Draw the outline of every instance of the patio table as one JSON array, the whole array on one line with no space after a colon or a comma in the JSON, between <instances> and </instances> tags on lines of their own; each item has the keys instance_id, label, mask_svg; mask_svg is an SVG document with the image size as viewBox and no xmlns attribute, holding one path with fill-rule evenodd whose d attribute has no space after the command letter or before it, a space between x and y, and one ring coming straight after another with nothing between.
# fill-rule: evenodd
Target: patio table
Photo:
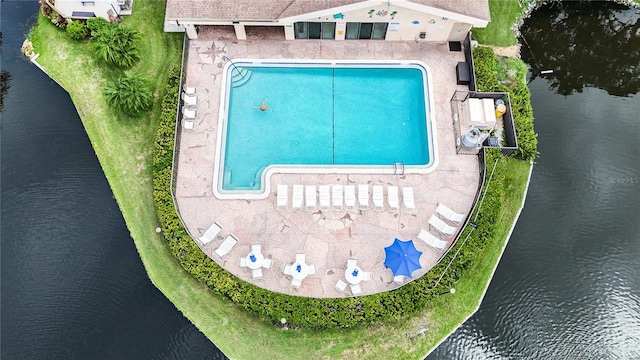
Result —
<instances>
[{"instance_id":1,"label":"patio table","mask_svg":"<svg viewBox=\"0 0 640 360\"><path fill-rule=\"evenodd\" d=\"M246 257L247 268L254 270L262 267L264 256L259 252L250 252Z\"/></svg>"},{"instance_id":2,"label":"patio table","mask_svg":"<svg viewBox=\"0 0 640 360\"><path fill-rule=\"evenodd\" d=\"M357 266L351 266L353 267L348 267L345 271L345 277L348 283L354 285L358 284L363 280L363 276L362 275L363 271Z\"/></svg>"},{"instance_id":3,"label":"patio table","mask_svg":"<svg viewBox=\"0 0 640 360\"><path fill-rule=\"evenodd\" d=\"M293 278L299 279L301 280L307 277L308 273L308 266L306 263L302 262L297 262L292 265L291 270L291 274Z\"/></svg>"}]
</instances>

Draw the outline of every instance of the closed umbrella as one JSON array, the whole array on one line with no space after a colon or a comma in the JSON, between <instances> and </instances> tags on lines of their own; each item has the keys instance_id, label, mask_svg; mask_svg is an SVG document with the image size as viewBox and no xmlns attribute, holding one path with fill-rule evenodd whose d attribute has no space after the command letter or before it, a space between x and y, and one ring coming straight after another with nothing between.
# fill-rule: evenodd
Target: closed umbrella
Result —
<instances>
[{"instance_id":1,"label":"closed umbrella","mask_svg":"<svg viewBox=\"0 0 640 360\"><path fill-rule=\"evenodd\" d=\"M417 250L414 245L413 240L403 241L396 238L392 244L385 248L385 254L386 256L384 264L387 267L391 270L394 276L405 275L403 276L412 277L412 272L421 268L420 259L422 252Z\"/></svg>"}]
</instances>

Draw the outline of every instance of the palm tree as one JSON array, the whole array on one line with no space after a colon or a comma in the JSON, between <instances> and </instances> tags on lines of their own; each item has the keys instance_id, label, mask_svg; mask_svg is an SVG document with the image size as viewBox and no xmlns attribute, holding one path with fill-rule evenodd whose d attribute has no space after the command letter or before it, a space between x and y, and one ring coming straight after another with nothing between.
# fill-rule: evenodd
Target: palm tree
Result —
<instances>
[{"instance_id":1,"label":"palm tree","mask_svg":"<svg viewBox=\"0 0 640 360\"><path fill-rule=\"evenodd\" d=\"M128 72L114 81L109 81L104 91L107 101L109 105L116 108L133 117L140 117L144 112L148 111L152 103L152 94L141 75L135 72Z\"/></svg>"},{"instance_id":2,"label":"palm tree","mask_svg":"<svg viewBox=\"0 0 640 360\"><path fill-rule=\"evenodd\" d=\"M137 45L139 38L139 33L134 29L124 26L118 24L114 24L103 28L99 30L94 38L97 54L100 59L108 63L125 69L133 66L140 58L140 54Z\"/></svg>"}]
</instances>

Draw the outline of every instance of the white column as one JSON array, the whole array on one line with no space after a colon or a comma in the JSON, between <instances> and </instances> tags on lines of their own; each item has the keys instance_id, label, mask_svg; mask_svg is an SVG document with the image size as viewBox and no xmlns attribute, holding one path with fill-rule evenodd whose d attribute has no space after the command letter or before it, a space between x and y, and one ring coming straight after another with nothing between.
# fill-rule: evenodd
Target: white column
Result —
<instances>
[{"instance_id":1,"label":"white column","mask_svg":"<svg viewBox=\"0 0 640 360\"><path fill-rule=\"evenodd\" d=\"M284 28L285 32L285 39L288 40L295 40L294 24L286 24Z\"/></svg>"},{"instance_id":2,"label":"white column","mask_svg":"<svg viewBox=\"0 0 640 360\"><path fill-rule=\"evenodd\" d=\"M340 22L336 22L336 27L335 40L345 40L346 32L346 22L342 21L338 21Z\"/></svg>"},{"instance_id":3,"label":"white column","mask_svg":"<svg viewBox=\"0 0 640 360\"><path fill-rule=\"evenodd\" d=\"M243 24L235 23L233 24L235 31L237 40L245 40L247 39L246 34L245 27Z\"/></svg>"},{"instance_id":4,"label":"white column","mask_svg":"<svg viewBox=\"0 0 640 360\"><path fill-rule=\"evenodd\" d=\"M188 38L191 40L194 40L198 38L197 32L194 25L192 24L183 24L184 27Z\"/></svg>"}]
</instances>

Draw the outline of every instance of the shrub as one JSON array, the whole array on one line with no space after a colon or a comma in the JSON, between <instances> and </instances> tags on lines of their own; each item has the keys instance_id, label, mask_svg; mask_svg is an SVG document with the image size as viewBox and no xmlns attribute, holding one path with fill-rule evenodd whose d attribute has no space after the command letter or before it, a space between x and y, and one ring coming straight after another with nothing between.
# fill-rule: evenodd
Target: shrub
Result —
<instances>
[{"instance_id":1,"label":"shrub","mask_svg":"<svg viewBox=\"0 0 640 360\"><path fill-rule=\"evenodd\" d=\"M133 72L126 72L125 75L113 81L108 82L106 87L104 93L110 106L116 108L133 117L138 117L148 110L152 103L152 94L140 74Z\"/></svg>"},{"instance_id":2,"label":"shrub","mask_svg":"<svg viewBox=\"0 0 640 360\"><path fill-rule=\"evenodd\" d=\"M60 28L65 28L67 24L67 20L62 16L56 12L52 10L51 15L50 13L50 18L53 24Z\"/></svg>"},{"instance_id":3,"label":"shrub","mask_svg":"<svg viewBox=\"0 0 640 360\"><path fill-rule=\"evenodd\" d=\"M398 319L414 313L427 307L435 296L446 291L475 264L481 263L486 255L483 250L490 240L494 240L495 227L504 206L504 182L505 162L499 151L487 152L487 163L493 164L496 158L500 160L493 177L476 220L479 228L474 231L467 227L459 239L469 238L464 242L458 241L435 267L422 277L396 290L357 298L309 298L277 293L257 287L240 279L223 269L203 252L185 230L176 212L171 192L172 163L178 99L179 67L172 71L163 100L163 107L155 142L153 162L154 201L164 236L172 253L186 271L199 281L205 283L213 292L223 295L243 308L271 321L275 324L284 317L290 325L314 328L331 328L348 327L381 321ZM462 245L461 253L451 261Z\"/></svg>"},{"instance_id":4,"label":"shrub","mask_svg":"<svg viewBox=\"0 0 640 360\"><path fill-rule=\"evenodd\" d=\"M137 44L139 37L139 33L134 29L121 25L117 24L115 25L105 26L98 30L94 37L96 51L99 59L111 65L126 69L131 67L140 60L140 56Z\"/></svg>"},{"instance_id":5,"label":"shrub","mask_svg":"<svg viewBox=\"0 0 640 360\"><path fill-rule=\"evenodd\" d=\"M530 103L530 93L525 80L527 68L522 61L515 59L501 59L500 63L490 47L480 46L473 49L473 55L475 67L477 88L479 91L490 92L498 91L510 93L511 107L518 144L518 148L512 156L522 160L533 160L538 156L537 145L537 135L534 130L533 119L533 110ZM498 78L499 72L503 78Z\"/></svg>"},{"instance_id":6,"label":"shrub","mask_svg":"<svg viewBox=\"0 0 640 360\"><path fill-rule=\"evenodd\" d=\"M70 37L75 40L80 40L85 38L88 34L88 30L84 23L85 22L77 21L72 21L67 25L66 30L67 32Z\"/></svg>"},{"instance_id":7,"label":"shrub","mask_svg":"<svg viewBox=\"0 0 640 360\"><path fill-rule=\"evenodd\" d=\"M496 91L496 86L498 85L496 60L492 49L488 47L480 46L473 49L473 55L476 77L476 86L478 91L487 92L491 92Z\"/></svg>"},{"instance_id":8,"label":"shrub","mask_svg":"<svg viewBox=\"0 0 640 360\"><path fill-rule=\"evenodd\" d=\"M91 36L95 36L102 31L107 27L111 26L113 25L106 20L106 19L99 17L94 17L96 18L91 18L87 20L86 25L89 30L91 34Z\"/></svg>"},{"instance_id":9,"label":"shrub","mask_svg":"<svg viewBox=\"0 0 640 360\"><path fill-rule=\"evenodd\" d=\"M53 10L49 4L44 0L41 0L39 1L40 5L40 9L43 15L48 18L51 18L51 13L52 15Z\"/></svg>"}]
</instances>

